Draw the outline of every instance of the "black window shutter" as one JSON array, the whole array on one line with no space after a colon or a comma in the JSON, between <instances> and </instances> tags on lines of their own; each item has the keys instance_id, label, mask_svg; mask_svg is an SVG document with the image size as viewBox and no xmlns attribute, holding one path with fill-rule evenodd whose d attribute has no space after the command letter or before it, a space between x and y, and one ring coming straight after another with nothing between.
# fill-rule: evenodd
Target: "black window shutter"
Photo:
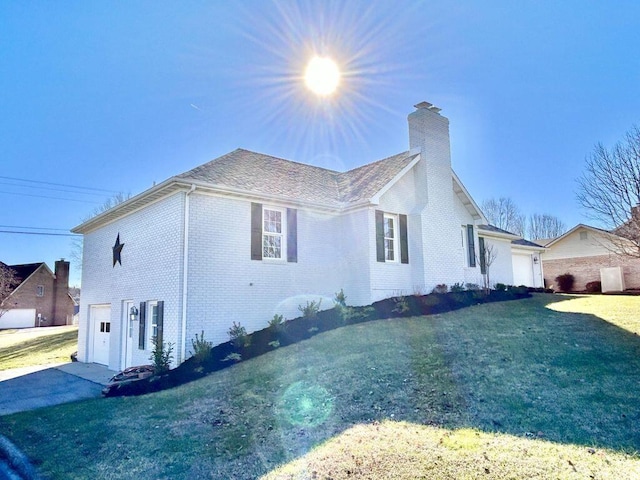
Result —
<instances>
[{"instance_id":1,"label":"black window shutter","mask_svg":"<svg viewBox=\"0 0 640 480\"><path fill-rule=\"evenodd\" d=\"M400 242L400 256L402 264L409 264L408 246L407 223L407 216L400 213L399 218Z\"/></svg>"},{"instance_id":2,"label":"black window shutter","mask_svg":"<svg viewBox=\"0 0 640 480\"><path fill-rule=\"evenodd\" d=\"M156 345L162 345L163 339L163 321L164 301L158 301L157 306L157 332Z\"/></svg>"},{"instance_id":3,"label":"black window shutter","mask_svg":"<svg viewBox=\"0 0 640 480\"><path fill-rule=\"evenodd\" d=\"M486 258L485 241L484 237L479 237L479 248L480 264L481 274L486 274Z\"/></svg>"},{"instance_id":4,"label":"black window shutter","mask_svg":"<svg viewBox=\"0 0 640 480\"><path fill-rule=\"evenodd\" d=\"M256 203L251 203L251 260L262 260L262 204Z\"/></svg>"},{"instance_id":5,"label":"black window shutter","mask_svg":"<svg viewBox=\"0 0 640 480\"><path fill-rule=\"evenodd\" d=\"M144 350L145 348L146 323L146 302L141 302L139 310L139 349Z\"/></svg>"},{"instance_id":6,"label":"black window shutter","mask_svg":"<svg viewBox=\"0 0 640 480\"><path fill-rule=\"evenodd\" d=\"M376 210L375 213L376 239L376 246L377 262L385 262L384 239L384 215L382 211Z\"/></svg>"},{"instance_id":7,"label":"black window shutter","mask_svg":"<svg viewBox=\"0 0 640 480\"><path fill-rule=\"evenodd\" d=\"M297 210L295 209L287 208L287 262L297 262Z\"/></svg>"},{"instance_id":8,"label":"black window shutter","mask_svg":"<svg viewBox=\"0 0 640 480\"><path fill-rule=\"evenodd\" d=\"M469 224L467 226L468 247L469 267L476 267L475 249L474 236L474 230L473 225Z\"/></svg>"}]
</instances>

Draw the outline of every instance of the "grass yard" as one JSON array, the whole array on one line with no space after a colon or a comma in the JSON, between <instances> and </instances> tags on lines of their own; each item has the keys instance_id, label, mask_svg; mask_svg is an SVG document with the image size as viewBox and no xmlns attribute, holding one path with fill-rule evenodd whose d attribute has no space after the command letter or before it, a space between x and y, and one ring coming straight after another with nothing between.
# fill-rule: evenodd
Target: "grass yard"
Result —
<instances>
[{"instance_id":1,"label":"grass yard","mask_svg":"<svg viewBox=\"0 0 640 480\"><path fill-rule=\"evenodd\" d=\"M403 478L591 478L608 479L640 478L640 402L640 339L636 334L640 320L640 297L535 295L532 299L482 305L435 316L379 321L338 329L237 365L181 387L141 397L98 399L1 417L0 430L25 451L46 476L56 479L183 478Z\"/></svg>"},{"instance_id":2,"label":"grass yard","mask_svg":"<svg viewBox=\"0 0 640 480\"><path fill-rule=\"evenodd\" d=\"M13 329L0 331L0 370L49 364L69 362L71 354L77 350L78 326L63 326L61 327L47 327L27 329Z\"/></svg>"}]
</instances>

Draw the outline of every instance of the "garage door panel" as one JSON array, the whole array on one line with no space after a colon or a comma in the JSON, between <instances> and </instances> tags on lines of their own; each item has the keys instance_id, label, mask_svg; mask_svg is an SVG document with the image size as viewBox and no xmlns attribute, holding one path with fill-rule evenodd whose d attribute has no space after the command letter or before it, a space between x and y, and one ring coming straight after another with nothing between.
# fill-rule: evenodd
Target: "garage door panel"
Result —
<instances>
[{"instance_id":1,"label":"garage door panel","mask_svg":"<svg viewBox=\"0 0 640 480\"><path fill-rule=\"evenodd\" d=\"M36 310L34 309L10 309L4 313L0 319L0 329L17 328L31 328L35 326Z\"/></svg>"}]
</instances>

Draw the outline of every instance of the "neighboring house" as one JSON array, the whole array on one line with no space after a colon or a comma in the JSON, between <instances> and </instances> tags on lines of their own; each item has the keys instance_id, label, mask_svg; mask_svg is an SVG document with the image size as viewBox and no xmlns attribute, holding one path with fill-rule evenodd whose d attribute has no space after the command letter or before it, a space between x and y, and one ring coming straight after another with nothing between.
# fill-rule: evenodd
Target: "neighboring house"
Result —
<instances>
[{"instance_id":1,"label":"neighboring house","mask_svg":"<svg viewBox=\"0 0 640 480\"><path fill-rule=\"evenodd\" d=\"M618 269L623 282L622 289L640 289L640 259L618 254L620 242L625 242L624 238L601 229L582 224L579 224L566 233L554 239L537 241L545 244L546 249L542 256L545 283L548 288L555 288L555 278L567 272L575 277L574 290L579 291L585 290L586 283L596 281L601 281L601 269L608 269L604 272L611 272L611 269Z\"/></svg>"},{"instance_id":2,"label":"neighboring house","mask_svg":"<svg viewBox=\"0 0 640 480\"><path fill-rule=\"evenodd\" d=\"M201 332L215 344L227 341L229 328L235 321L251 332L265 327L275 313L291 319L300 315L299 307L309 301L322 301L322 308L332 308L334 294L343 289L349 305L366 305L387 297L430 291L437 284L483 283L480 249L496 244L497 258L491 269L491 283L513 284L512 241L519 238L506 232L478 231L487 221L451 167L448 120L432 105L423 101L409 117L409 151L342 173L239 149L161 183L76 227L73 231L84 235L83 279L79 331L79 361L103 363L114 370L149 362L153 336L175 345L174 362L180 363L190 356L190 341Z\"/></svg>"},{"instance_id":3,"label":"neighboring house","mask_svg":"<svg viewBox=\"0 0 640 480\"><path fill-rule=\"evenodd\" d=\"M2 310L6 309L5 313L0 317L0 329L11 328L23 328L56 325L72 324L74 311L74 302L69 293L69 262L63 260L55 261L55 275L45 263L38 263L19 265L5 265L15 272L18 283L13 289L12 293L6 298L2 305Z\"/></svg>"}]
</instances>

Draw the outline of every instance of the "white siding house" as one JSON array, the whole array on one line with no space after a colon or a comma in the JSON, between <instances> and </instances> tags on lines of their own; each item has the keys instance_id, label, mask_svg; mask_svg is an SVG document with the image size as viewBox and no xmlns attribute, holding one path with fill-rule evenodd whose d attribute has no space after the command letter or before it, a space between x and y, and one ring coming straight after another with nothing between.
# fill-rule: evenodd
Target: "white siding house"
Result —
<instances>
[{"instance_id":1,"label":"white siding house","mask_svg":"<svg viewBox=\"0 0 640 480\"><path fill-rule=\"evenodd\" d=\"M451 168L448 120L432 105L423 101L409 117L410 151L341 173L240 149L169 179L73 229L85 237L78 359L82 361L103 363L114 369L148 362L154 334L175 345L175 363L188 359L191 340L202 331L215 344L228 340L227 332L233 322L240 322L249 332L265 327L276 312L289 319L299 316L298 306L321 298L323 308L331 308L334 295L342 288L350 305L365 305L390 296L430 291L437 284L471 283L482 284L478 228L488 222ZM516 236L484 231L499 253L491 272L492 282L512 283L511 242Z\"/></svg>"}]
</instances>

